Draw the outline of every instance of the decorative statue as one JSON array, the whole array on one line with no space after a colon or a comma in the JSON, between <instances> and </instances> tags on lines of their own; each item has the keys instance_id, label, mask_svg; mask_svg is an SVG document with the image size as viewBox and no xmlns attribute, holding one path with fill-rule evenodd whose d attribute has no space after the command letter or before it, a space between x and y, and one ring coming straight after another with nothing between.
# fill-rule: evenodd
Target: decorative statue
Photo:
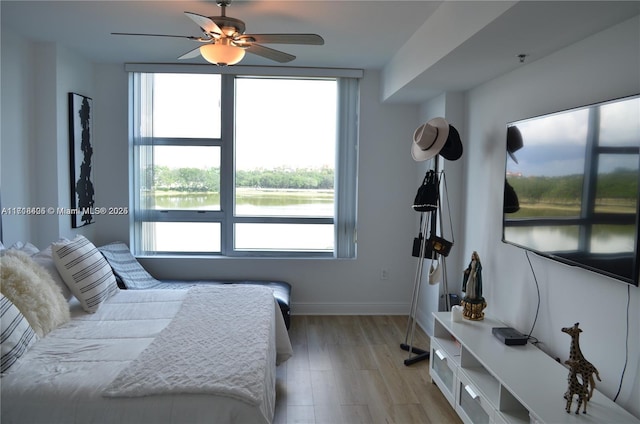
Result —
<instances>
[{"instance_id":1,"label":"decorative statue","mask_svg":"<svg viewBox=\"0 0 640 424\"><path fill-rule=\"evenodd\" d=\"M463 317L472 320L482 320L484 317L484 309L487 305L485 300L482 295L483 286L482 277L482 265L478 254L475 250L471 256L471 260L468 267L464 272L462 289L464 296L460 303L463 308Z\"/></svg>"},{"instance_id":2,"label":"decorative statue","mask_svg":"<svg viewBox=\"0 0 640 424\"><path fill-rule=\"evenodd\" d=\"M582 331L579 327L579 323L575 323L574 326L562 328L561 331L571 335L571 341L569 358L565 363L569 365L570 369L568 381L570 386L564 396L567 401L566 411L569 412L573 394L578 394L578 404L577 413L580 406L582 396L585 396L583 413L586 413L586 405L592 396L595 388L595 381L592 374L595 374L598 381L601 381L598 370L589 361L585 359L581 351L579 343L579 335ZM581 383L576 376L580 375ZM575 383L580 384L581 387L577 387ZM584 390L584 395L580 393Z\"/></svg>"},{"instance_id":3,"label":"decorative statue","mask_svg":"<svg viewBox=\"0 0 640 424\"><path fill-rule=\"evenodd\" d=\"M586 413L586 409L589 398L589 392L588 387L580 382L577 377L577 362L570 359L564 362L569 365L570 369L568 377L568 388L564 395L564 399L566 400L566 412L570 414L570 409L574 395L578 395L577 406L575 412L578 415L581 404L583 407L583 413Z\"/></svg>"}]
</instances>

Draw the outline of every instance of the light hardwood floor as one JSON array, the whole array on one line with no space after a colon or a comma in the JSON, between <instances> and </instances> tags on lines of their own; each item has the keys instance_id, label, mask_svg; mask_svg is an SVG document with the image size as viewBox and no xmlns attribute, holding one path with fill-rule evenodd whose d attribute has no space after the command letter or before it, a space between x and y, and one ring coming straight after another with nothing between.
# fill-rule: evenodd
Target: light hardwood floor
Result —
<instances>
[{"instance_id":1,"label":"light hardwood floor","mask_svg":"<svg viewBox=\"0 0 640 424\"><path fill-rule=\"evenodd\" d=\"M394 316L294 316L289 334L293 346L294 356L277 368L277 392L275 424L312 423L346 424L381 423L409 424L414 423L460 423L461 421L438 389L430 380L428 360L409 366L403 364L409 353L399 348L404 339L408 317ZM429 344L428 337L421 331L416 331L415 346L428 350Z\"/></svg>"}]
</instances>

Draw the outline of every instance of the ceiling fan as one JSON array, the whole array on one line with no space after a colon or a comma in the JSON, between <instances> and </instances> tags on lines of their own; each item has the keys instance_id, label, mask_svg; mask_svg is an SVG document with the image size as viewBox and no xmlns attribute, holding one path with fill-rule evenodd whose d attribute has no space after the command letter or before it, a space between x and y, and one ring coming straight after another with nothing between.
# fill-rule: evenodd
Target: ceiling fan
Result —
<instances>
[{"instance_id":1,"label":"ceiling fan","mask_svg":"<svg viewBox=\"0 0 640 424\"><path fill-rule=\"evenodd\" d=\"M226 15L226 8L232 0L216 0L217 5L221 7L221 15L208 17L190 12L185 12L185 15L195 22L203 33L200 37L163 34L127 33L114 32L113 35L126 35L183 38L198 41L201 45L177 58L180 59L190 59L202 55L208 62L221 66L237 64L247 52L281 63L285 63L294 60L296 56L261 45L264 44L288 44L311 45L324 45L324 40L320 35L303 33L291 34L245 34L245 23L241 20Z\"/></svg>"}]
</instances>

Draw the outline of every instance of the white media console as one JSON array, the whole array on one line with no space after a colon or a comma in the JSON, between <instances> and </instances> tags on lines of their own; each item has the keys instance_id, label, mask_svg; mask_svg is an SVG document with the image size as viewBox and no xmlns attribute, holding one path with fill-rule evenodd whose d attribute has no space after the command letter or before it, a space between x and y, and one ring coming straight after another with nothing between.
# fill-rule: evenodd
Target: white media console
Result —
<instances>
[{"instance_id":1,"label":"white media console","mask_svg":"<svg viewBox=\"0 0 640 424\"><path fill-rule=\"evenodd\" d=\"M568 369L531 344L516 346L507 346L492 335L492 327L505 327L503 323L488 317L481 321L452 322L450 312L435 312L434 332L430 348L430 376L464 422L477 424L506 423L569 423L580 424L603 423L640 423L638 419L596 390L588 405L586 414L575 415L576 401L572 404L571 413L565 412L566 401L562 398L567 388Z\"/></svg>"}]
</instances>

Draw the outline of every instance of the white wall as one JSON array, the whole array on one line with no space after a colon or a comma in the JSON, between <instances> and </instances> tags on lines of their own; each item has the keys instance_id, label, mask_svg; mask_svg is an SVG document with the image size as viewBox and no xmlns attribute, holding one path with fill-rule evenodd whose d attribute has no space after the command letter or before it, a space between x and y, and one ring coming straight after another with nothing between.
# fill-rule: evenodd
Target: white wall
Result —
<instances>
[{"instance_id":1,"label":"white wall","mask_svg":"<svg viewBox=\"0 0 640 424\"><path fill-rule=\"evenodd\" d=\"M95 65L94 124L94 147L96 166L95 186L97 207L129 207L129 202L128 180L129 182L128 133L128 77L123 65ZM102 244L117 240L129 241L129 215L104 215L97 219L97 231L94 237L95 243Z\"/></svg>"},{"instance_id":2,"label":"white wall","mask_svg":"<svg viewBox=\"0 0 640 424\"><path fill-rule=\"evenodd\" d=\"M0 77L1 75L1 103L0 174L0 187L2 191L2 207L7 208L31 205L33 173L29 171L30 146L35 135L31 123L27 118L33 106L33 53L30 43L2 29L1 48L2 55ZM2 216L4 241L7 246L22 238L32 239L31 220L29 216L9 214Z\"/></svg>"},{"instance_id":3,"label":"white wall","mask_svg":"<svg viewBox=\"0 0 640 424\"><path fill-rule=\"evenodd\" d=\"M484 294L488 303L488 311L525 334L530 331L536 312L536 285L523 250L501 243L502 194L505 154L505 127L507 122L632 94L640 92L640 21L637 17L605 31L476 88L467 93L468 111L465 145L467 161L465 230L461 236L466 254L477 249L483 262ZM616 394L625 362L626 323L629 319L629 359L618 403L640 417L639 361L640 355L640 290L597 274L566 266L534 255L530 256L540 288L541 305L533 335L542 342L541 347L552 356L567 360L570 338L559 329L579 321L583 332L580 340L583 353L599 370L603 381L596 386L612 399ZM627 318L627 301L630 312Z\"/></svg>"},{"instance_id":4,"label":"white wall","mask_svg":"<svg viewBox=\"0 0 640 424\"><path fill-rule=\"evenodd\" d=\"M63 47L50 43L35 43L27 41L2 27L2 57L1 66L2 94L2 149L0 173L2 180L2 204L3 208L37 207L70 208L68 103L68 92L76 92L91 97L93 89L93 66L87 61ZM93 237L96 226L89 226L72 231L69 215L48 214L41 216L19 215L3 215L4 244L10 245L17 241L29 241L41 248L60 237L73 237L76 233Z\"/></svg>"}]
</instances>

